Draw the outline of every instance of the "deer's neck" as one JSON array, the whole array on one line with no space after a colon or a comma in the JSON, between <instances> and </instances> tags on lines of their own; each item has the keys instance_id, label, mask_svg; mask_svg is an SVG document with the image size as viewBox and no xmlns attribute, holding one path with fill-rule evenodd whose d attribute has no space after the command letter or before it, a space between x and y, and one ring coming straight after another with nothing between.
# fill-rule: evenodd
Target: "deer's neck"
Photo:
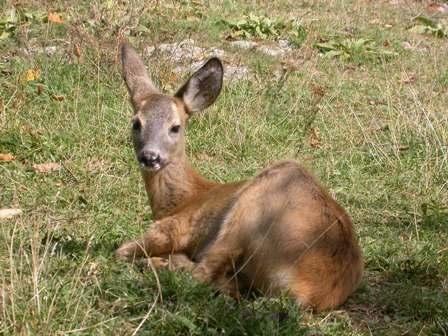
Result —
<instances>
[{"instance_id":1,"label":"deer's neck","mask_svg":"<svg viewBox=\"0 0 448 336\"><path fill-rule=\"evenodd\" d=\"M208 180L203 177L193 169L185 157L176 162L171 163L158 172L154 173L142 170L142 174L154 217L155 219L159 219L171 214L173 210L187 203L192 199L216 185L216 183Z\"/></svg>"}]
</instances>

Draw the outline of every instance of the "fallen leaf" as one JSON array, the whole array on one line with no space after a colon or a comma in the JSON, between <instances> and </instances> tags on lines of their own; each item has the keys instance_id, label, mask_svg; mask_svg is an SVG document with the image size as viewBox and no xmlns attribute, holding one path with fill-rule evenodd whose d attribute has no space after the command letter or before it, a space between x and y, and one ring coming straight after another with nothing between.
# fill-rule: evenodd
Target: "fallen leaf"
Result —
<instances>
[{"instance_id":1,"label":"fallen leaf","mask_svg":"<svg viewBox=\"0 0 448 336\"><path fill-rule=\"evenodd\" d=\"M22 76L23 80L27 82L37 80L40 76L40 70L38 69L29 69L25 71Z\"/></svg>"},{"instance_id":2,"label":"fallen leaf","mask_svg":"<svg viewBox=\"0 0 448 336\"><path fill-rule=\"evenodd\" d=\"M57 171L61 169L62 167L59 163L49 162L50 163L34 164L33 166L34 170L39 173L45 173Z\"/></svg>"},{"instance_id":3,"label":"fallen leaf","mask_svg":"<svg viewBox=\"0 0 448 336\"><path fill-rule=\"evenodd\" d=\"M11 33L9 32L3 31L0 35L0 40L6 39L10 37L11 35Z\"/></svg>"},{"instance_id":4,"label":"fallen leaf","mask_svg":"<svg viewBox=\"0 0 448 336\"><path fill-rule=\"evenodd\" d=\"M309 140L311 147L316 148L321 148L322 146L321 140L318 131L314 128L312 128Z\"/></svg>"},{"instance_id":5,"label":"fallen leaf","mask_svg":"<svg viewBox=\"0 0 448 336\"><path fill-rule=\"evenodd\" d=\"M283 70L288 71L294 72L295 71L299 71L301 68L301 64L292 59L288 59L281 62Z\"/></svg>"},{"instance_id":6,"label":"fallen leaf","mask_svg":"<svg viewBox=\"0 0 448 336\"><path fill-rule=\"evenodd\" d=\"M384 100L372 99L368 101L369 105L374 106L382 105L386 105L386 102Z\"/></svg>"},{"instance_id":7,"label":"fallen leaf","mask_svg":"<svg viewBox=\"0 0 448 336\"><path fill-rule=\"evenodd\" d=\"M20 130L24 133L36 138L42 135L44 130L36 128L31 125L27 123L23 123L20 127Z\"/></svg>"},{"instance_id":8,"label":"fallen leaf","mask_svg":"<svg viewBox=\"0 0 448 336\"><path fill-rule=\"evenodd\" d=\"M82 55L80 46L78 45L80 44L75 44L74 47L73 51L75 56L79 59L81 56Z\"/></svg>"},{"instance_id":9,"label":"fallen leaf","mask_svg":"<svg viewBox=\"0 0 448 336\"><path fill-rule=\"evenodd\" d=\"M403 48L407 50L413 50L416 48L409 42L406 41L402 43Z\"/></svg>"},{"instance_id":10,"label":"fallen leaf","mask_svg":"<svg viewBox=\"0 0 448 336\"><path fill-rule=\"evenodd\" d=\"M214 160L214 157L210 155L207 153L203 152L199 152L196 156L200 161L203 161L210 162Z\"/></svg>"},{"instance_id":11,"label":"fallen leaf","mask_svg":"<svg viewBox=\"0 0 448 336\"><path fill-rule=\"evenodd\" d=\"M22 214L22 210L21 209L17 209L11 208L10 209L6 208L4 209L0 209L0 219L9 219L19 215Z\"/></svg>"},{"instance_id":12,"label":"fallen leaf","mask_svg":"<svg viewBox=\"0 0 448 336\"><path fill-rule=\"evenodd\" d=\"M48 15L48 21L54 23L58 24L62 24L64 22L60 14L51 12L49 12Z\"/></svg>"},{"instance_id":13,"label":"fallen leaf","mask_svg":"<svg viewBox=\"0 0 448 336\"><path fill-rule=\"evenodd\" d=\"M62 95L60 95L52 94L52 98L58 101L62 101L66 98Z\"/></svg>"},{"instance_id":14,"label":"fallen leaf","mask_svg":"<svg viewBox=\"0 0 448 336\"><path fill-rule=\"evenodd\" d=\"M9 162L14 160L15 158L12 154L8 153L0 153L0 162Z\"/></svg>"},{"instance_id":15,"label":"fallen leaf","mask_svg":"<svg viewBox=\"0 0 448 336\"><path fill-rule=\"evenodd\" d=\"M106 164L106 163L104 160L95 158L90 160L86 163L86 170L90 172L94 172L101 171Z\"/></svg>"},{"instance_id":16,"label":"fallen leaf","mask_svg":"<svg viewBox=\"0 0 448 336\"><path fill-rule=\"evenodd\" d=\"M38 84L36 87L36 90L38 95L42 94L42 93L44 90L44 86L42 84Z\"/></svg>"},{"instance_id":17,"label":"fallen leaf","mask_svg":"<svg viewBox=\"0 0 448 336\"><path fill-rule=\"evenodd\" d=\"M316 96L323 97L325 95L326 89L324 86L316 85L312 84L311 87L311 88L313 92Z\"/></svg>"},{"instance_id":18,"label":"fallen leaf","mask_svg":"<svg viewBox=\"0 0 448 336\"><path fill-rule=\"evenodd\" d=\"M404 84L410 84L415 83L417 78L415 74L403 74L401 79L400 82Z\"/></svg>"}]
</instances>

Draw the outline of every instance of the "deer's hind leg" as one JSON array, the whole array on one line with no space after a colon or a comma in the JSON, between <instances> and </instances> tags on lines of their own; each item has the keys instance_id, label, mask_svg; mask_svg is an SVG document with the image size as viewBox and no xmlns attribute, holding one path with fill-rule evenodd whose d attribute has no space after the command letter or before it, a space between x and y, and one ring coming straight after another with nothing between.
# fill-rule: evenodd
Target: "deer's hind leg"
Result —
<instances>
[{"instance_id":1,"label":"deer's hind leg","mask_svg":"<svg viewBox=\"0 0 448 336\"><path fill-rule=\"evenodd\" d=\"M283 191L296 179L301 177L302 172L295 162L281 162L276 165L262 172L240 190L232 207L228 212L222 224L222 230L215 241L209 248L193 272L193 276L200 281L213 284L220 289L232 296L239 297L239 286L237 282L237 274L240 270L233 268L248 251L253 251L247 261L252 263L266 251L272 226L283 214L287 204L289 195Z\"/></svg>"},{"instance_id":2,"label":"deer's hind leg","mask_svg":"<svg viewBox=\"0 0 448 336\"><path fill-rule=\"evenodd\" d=\"M219 237L208 249L200 261L195 267L192 272L194 278L200 282L213 285L221 291L239 300L240 296L239 288L235 272L235 263L239 258L243 250L237 246L236 240L232 232L227 232Z\"/></svg>"}]
</instances>

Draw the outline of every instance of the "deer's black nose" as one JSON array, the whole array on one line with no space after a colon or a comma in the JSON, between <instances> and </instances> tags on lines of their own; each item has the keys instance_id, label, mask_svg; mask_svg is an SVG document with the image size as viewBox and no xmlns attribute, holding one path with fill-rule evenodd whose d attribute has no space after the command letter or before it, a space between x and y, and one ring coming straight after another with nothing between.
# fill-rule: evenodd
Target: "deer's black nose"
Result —
<instances>
[{"instance_id":1,"label":"deer's black nose","mask_svg":"<svg viewBox=\"0 0 448 336\"><path fill-rule=\"evenodd\" d=\"M138 160L140 164L144 165L146 167L150 167L150 168L161 165L161 159L160 154L150 150L142 150L138 156Z\"/></svg>"}]
</instances>

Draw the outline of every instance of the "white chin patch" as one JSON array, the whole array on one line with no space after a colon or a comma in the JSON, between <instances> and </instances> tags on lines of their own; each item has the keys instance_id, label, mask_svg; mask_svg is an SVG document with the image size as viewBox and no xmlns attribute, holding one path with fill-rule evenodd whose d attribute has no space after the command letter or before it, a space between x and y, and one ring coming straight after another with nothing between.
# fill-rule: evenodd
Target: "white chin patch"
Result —
<instances>
[{"instance_id":1,"label":"white chin patch","mask_svg":"<svg viewBox=\"0 0 448 336\"><path fill-rule=\"evenodd\" d=\"M150 167L143 164L140 164L140 168L146 171L152 172L156 172L160 170L161 169L161 165L157 163L155 164L154 165Z\"/></svg>"},{"instance_id":2,"label":"white chin patch","mask_svg":"<svg viewBox=\"0 0 448 336\"><path fill-rule=\"evenodd\" d=\"M156 171L160 170L161 166L161 165L157 163L155 164L150 168L154 171Z\"/></svg>"}]
</instances>

